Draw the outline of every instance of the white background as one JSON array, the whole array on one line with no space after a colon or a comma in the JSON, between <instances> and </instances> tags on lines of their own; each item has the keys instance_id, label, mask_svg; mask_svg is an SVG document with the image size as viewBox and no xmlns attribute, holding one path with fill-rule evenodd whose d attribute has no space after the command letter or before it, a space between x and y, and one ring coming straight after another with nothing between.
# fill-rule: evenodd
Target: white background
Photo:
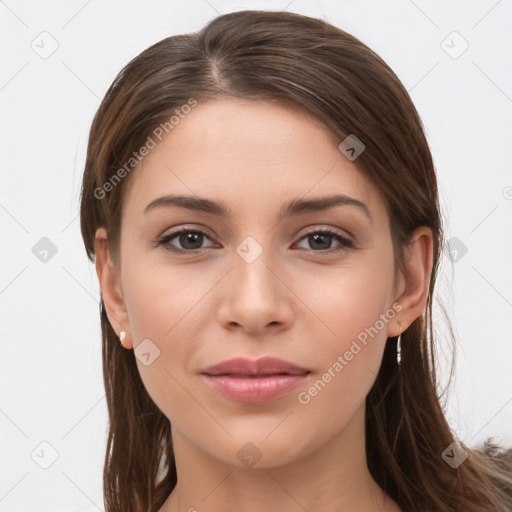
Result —
<instances>
[{"instance_id":1,"label":"white background","mask_svg":"<svg viewBox=\"0 0 512 512\"><path fill-rule=\"evenodd\" d=\"M422 116L437 168L448 239L456 236L468 250L463 256L459 246L455 263L443 255L443 275L439 288L458 335L457 369L448 404L448 415L456 435L471 447L490 436L507 446L512 446L512 344L512 133L511 0L451 1L304 1L300 0L236 2L217 0L158 1L84 0L40 2L0 0L0 140L1 148L0 227L1 233L0 290L0 512L25 511L103 511L101 484L106 426L106 410L101 369L98 287L94 266L88 262L79 232L78 201L89 127L100 100L116 74L133 57L165 36L197 30L218 13L254 8L295 12L319 17L355 35L382 56L402 80ZM44 264L31 250L42 237L49 237L58 252ZM51 450L45 440L59 455L49 469L42 469L35 461L50 462ZM49 49L58 43L56 51L44 60L32 47ZM470 47L460 55L466 40Z\"/></svg>"}]
</instances>

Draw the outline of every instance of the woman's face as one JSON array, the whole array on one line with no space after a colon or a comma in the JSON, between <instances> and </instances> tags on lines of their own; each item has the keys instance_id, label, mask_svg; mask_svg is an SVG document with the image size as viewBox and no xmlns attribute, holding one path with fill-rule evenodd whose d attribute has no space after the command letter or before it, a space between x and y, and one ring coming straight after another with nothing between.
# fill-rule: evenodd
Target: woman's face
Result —
<instances>
[{"instance_id":1,"label":"woman's face","mask_svg":"<svg viewBox=\"0 0 512 512\"><path fill-rule=\"evenodd\" d=\"M139 371L150 396L171 422L174 437L182 437L203 452L230 465L247 466L257 460L258 467L282 465L309 454L349 431L362 431L365 399L378 373L387 337L397 335L400 304L396 302L395 274L388 213L381 193L337 147L343 141L308 115L275 103L220 100L197 104L152 150L130 177L124 199L120 245L119 281L126 308L126 329L135 349ZM249 377L250 369L223 369L224 376L204 375L206 368L236 357L254 361L267 356L279 358L303 369L295 375L278 375L284 368L265 369L254 367L255 376ZM329 208L317 209L322 199L336 195L347 198ZM170 201L154 201L167 196L187 196L180 206Z\"/></svg>"}]
</instances>

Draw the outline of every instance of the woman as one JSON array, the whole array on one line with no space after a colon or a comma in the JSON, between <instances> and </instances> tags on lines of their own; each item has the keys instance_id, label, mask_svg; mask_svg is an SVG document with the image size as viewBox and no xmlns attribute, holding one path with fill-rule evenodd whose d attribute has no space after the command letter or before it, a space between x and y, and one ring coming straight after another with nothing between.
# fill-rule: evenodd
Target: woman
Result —
<instances>
[{"instance_id":1,"label":"woman","mask_svg":"<svg viewBox=\"0 0 512 512\"><path fill-rule=\"evenodd\" d=\"M217 17L198 33L170 37L145 50L124 68L107 92L92 124L81 198L81 228L88 256L96 265L102 293L101 310L104 375L110 422L104 477L106 511L332 511L512 511L510 462L492 443L473 451L454 438L437 397L432 310L435 280L443 240L434 168L419 116L398 78L377 55L354 37L320 20L283 12L244 11Z\"/></svg>"}]
</instances>

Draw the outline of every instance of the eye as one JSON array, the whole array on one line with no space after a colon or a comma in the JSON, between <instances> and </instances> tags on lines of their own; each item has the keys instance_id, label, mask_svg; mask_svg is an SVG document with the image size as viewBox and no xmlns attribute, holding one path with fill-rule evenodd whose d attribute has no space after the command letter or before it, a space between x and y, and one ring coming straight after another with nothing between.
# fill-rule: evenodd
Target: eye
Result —
<instances>
[{"instance_id":1,"label":"eye","mask_svg":"<svg viewBox=\"0 0 512 512\"><path fill-rule=\"evenodd\" d=\"M322 252L333 253L353 247L353 241L336 231L331 229L326 228L321 230L312 231L300 240L305 240L309 242L311 249L306 248L307 252L316 254ZM331 247L333 239L334 240L339 243L339 247L335 248Z\"/></svg>"},{"instance_id":2,"label":"eye","mask_svg":"<svg viewBox=\"0 0 512 512\"><path fill-rule=\"evenodd\" d=\"M166 235L158 240L156 244L158 246L163 245L166 249L177 252L191 252L206 248L202 246L205 239L209 239L208 235L202 231L197 229L182 229ZM181 247L177 247L171 242L176 242L181 245Z\"/></svg>"}]
</instances>

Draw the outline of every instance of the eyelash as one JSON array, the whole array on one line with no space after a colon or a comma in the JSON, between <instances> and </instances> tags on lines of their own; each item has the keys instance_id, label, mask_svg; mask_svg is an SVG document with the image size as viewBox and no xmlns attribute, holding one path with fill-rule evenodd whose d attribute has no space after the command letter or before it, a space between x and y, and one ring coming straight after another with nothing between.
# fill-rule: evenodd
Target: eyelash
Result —
<instances>
[{"instance_id":1,"label":"eyelash","mask_svg":"<svg viewBox=\"0 0 512 512\"><path fill-rule=\"evenodd\" d=\"M319 229L308 232L299 240L299 242L310 236L317 234L323 234L331 237L340 243L340 247L333 249L318 250L308 249L302 249L309 254L333 254L354 247L353 241L334 230L329 228L325 228L323 229ZM181 234L186 233L193 233L202 235L208 238L210 238L207 233L198 229L186 229L186 228L171 233L157 240L154 246L163 246L167 250L178 253L188 253L195 254L203 249L196 249L192 250L180 249L169 245L171 241Z\"/></svg>"}]
</instances>

